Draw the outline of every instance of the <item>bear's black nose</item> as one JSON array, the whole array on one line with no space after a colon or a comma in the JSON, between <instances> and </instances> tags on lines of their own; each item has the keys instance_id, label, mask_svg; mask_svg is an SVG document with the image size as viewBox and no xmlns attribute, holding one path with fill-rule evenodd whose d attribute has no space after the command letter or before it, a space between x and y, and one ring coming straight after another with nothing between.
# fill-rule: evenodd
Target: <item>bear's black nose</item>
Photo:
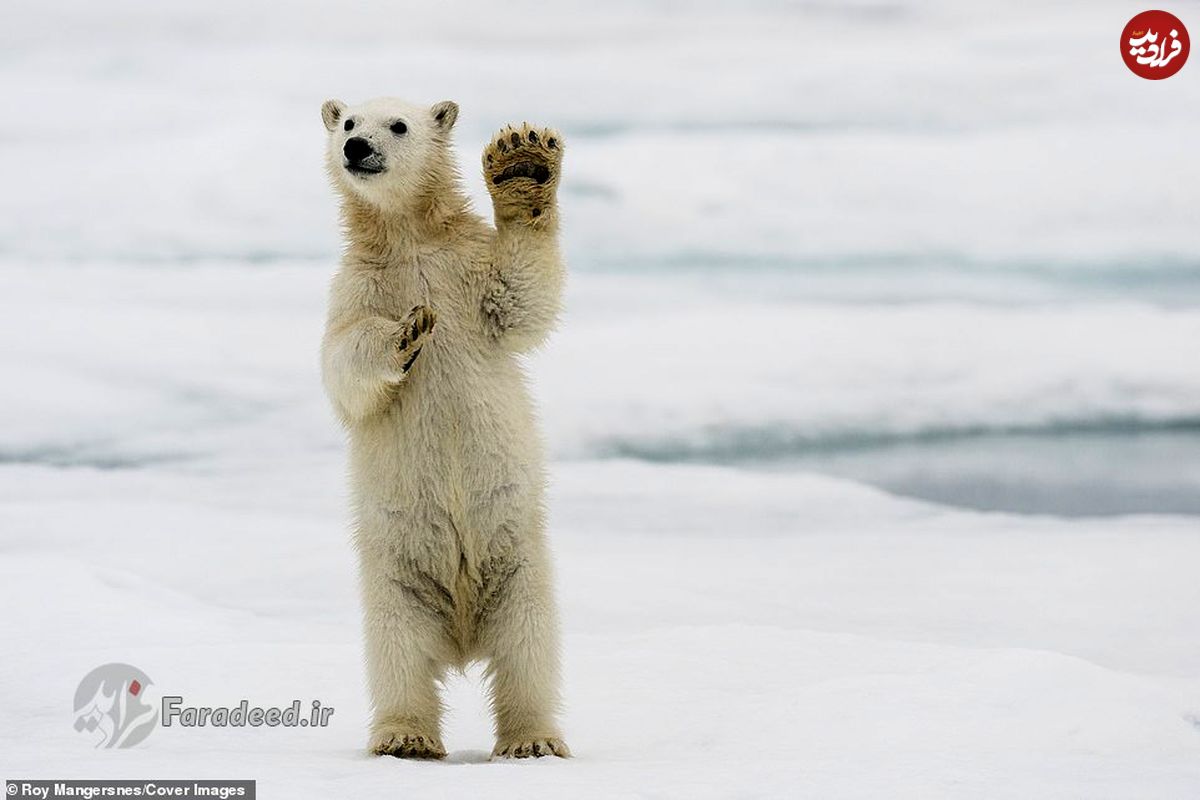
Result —
<instances>
[{"instance_id":1,"label":"bear's black nose","mask_svg":"<svg viewBox=\"0 0 1200 800\"><path fill-rule=\"evenodd\" d=\"M346 140L343 150L345 156L349 162L354 163L360 162L364 159L373 154L373 149L366 139L359 137L354 137Z\"/></svg>"}]
</instances>

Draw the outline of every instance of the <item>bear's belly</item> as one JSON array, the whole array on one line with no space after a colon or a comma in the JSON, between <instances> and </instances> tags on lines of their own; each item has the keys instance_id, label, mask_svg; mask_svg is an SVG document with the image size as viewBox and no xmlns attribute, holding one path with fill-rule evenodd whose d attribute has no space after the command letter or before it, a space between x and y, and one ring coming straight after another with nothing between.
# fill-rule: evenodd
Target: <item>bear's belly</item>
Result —
<instances>
[{"instance_id":1,"label":"bear's belly","mask_svg":"<svg viewBox=\"0 0 1200 800\"><path fill-rule=\"evenodd\" d=\"M487 539L497 528L525 525L527 516L539 504L544 480L541 447L534 423L531 404L518 369L505 355L503 363L459 363L456 370L435 352L397 390L397 397L386 413L351 431L351 459L356 501L423 519L442 517L447 527L457 528L462 536Z\"/></svg>"}]
</instances>

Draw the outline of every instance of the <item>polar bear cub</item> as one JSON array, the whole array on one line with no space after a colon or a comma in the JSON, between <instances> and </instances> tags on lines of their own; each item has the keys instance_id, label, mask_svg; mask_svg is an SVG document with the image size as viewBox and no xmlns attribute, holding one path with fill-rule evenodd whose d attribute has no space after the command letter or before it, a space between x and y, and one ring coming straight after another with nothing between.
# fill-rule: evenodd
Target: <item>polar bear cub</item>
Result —
<instances>
[{"instance_id":1,"label":"polar bear cub","mask_svg":"<svg viewBox=\"0 0 1200 800\"><path fill-rule=\"evenodd\" d=\"M564 269L558 243L557 189L565 144L556 130L522 125L505 126L483 150L483 171L494 204L494 228L472 212L459 184L449 143L459 107L448 101L425 107L383 97L353 107L332 99L320 109L328 133L327 168L340 200L346 250L332 285L322 355L323 380L336 412L348 430L355 543L360 561L367 663L374 716L368 745L373 753L413 758L442 758L440 683L447 671L484 659L495 724L494 757L569 756L557 721L560 675L557 613L545 534L543 454L517 355L543 342L558 316Z\"/></svg>"}]
</instances>

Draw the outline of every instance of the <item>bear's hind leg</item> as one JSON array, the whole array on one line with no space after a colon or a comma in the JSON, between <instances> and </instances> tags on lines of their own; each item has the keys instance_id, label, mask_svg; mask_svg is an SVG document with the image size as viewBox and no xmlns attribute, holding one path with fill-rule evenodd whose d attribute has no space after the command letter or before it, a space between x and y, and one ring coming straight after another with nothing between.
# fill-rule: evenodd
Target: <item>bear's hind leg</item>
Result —
<instances>
[{"instance_id":1,"label":"bear's hind leg","mask_svg":"<svg viewBox=\"0 0 1200 800\"><path fill-rule=\"evenodd\" d=\"M445 629L416 596L395 579L376 573L364 584L366 655L374 715L368 749L374 754L410 758L440 759L446 755L441 736L442 705L437 687L444 674L446 661Z\"/></svg>"},{"instance_id":2,"label":"bear's hind leg","mask_svg":"<svg viewBox=\"0 0 1200 800\"><path fill-rule=\"evenodd\" d=\"M560 700L560 664L557 623L550 577L542 564L523 559L507 569L499 569L502 585L489 587L491 598L480 625L481 642L489 661L487 673L497 739L492 757L571 756L556 721Z\"/></svg>"}]
</instances>

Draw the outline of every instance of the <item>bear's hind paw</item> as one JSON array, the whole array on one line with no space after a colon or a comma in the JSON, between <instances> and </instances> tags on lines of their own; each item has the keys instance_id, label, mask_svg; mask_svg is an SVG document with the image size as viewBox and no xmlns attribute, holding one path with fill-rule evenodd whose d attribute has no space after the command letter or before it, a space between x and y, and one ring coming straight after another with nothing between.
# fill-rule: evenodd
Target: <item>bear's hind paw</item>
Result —
<instances>
[{"instance_id":1,"label":"bear's hind paw","mask_svg":"<svg viewBox=\"0 0 1200 800\"><path fill-rule=\"evenodd\" d=\"M571 753L567 745L562 739L557 737L525 738L518 737L510 740L503 740L497 743L492 754L492 759L503 758L539 758L545 756L557 756L563 758L571 758Z\"/></svg>"},{"instance_id":2,"label":"bear's hind paw","mask_svg":"<svg viewBox=\"0 0 1200 800\"><path fill-rule=\"evenodd\" d=\"M446 756L446 752L439 738L421 734L385 730L378 732L372 736L369 745L370 752L375 755L387 755L399 758L420 759L441 759Z\"/></svg>"}]
</instances>

